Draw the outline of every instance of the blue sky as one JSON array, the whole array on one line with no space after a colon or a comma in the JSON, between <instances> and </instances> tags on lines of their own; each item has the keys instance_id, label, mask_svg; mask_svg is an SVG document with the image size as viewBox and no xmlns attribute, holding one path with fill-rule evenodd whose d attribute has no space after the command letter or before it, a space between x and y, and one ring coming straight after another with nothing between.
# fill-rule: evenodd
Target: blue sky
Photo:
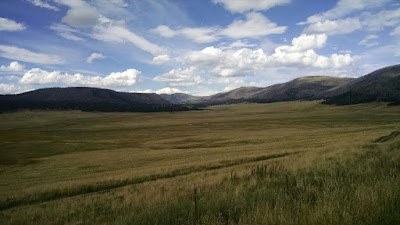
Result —
<instances>
[{"instance_id":1,"label":"blue sky","mask_svg":"<svg viewBox=\"0 0 400 225\"><path fill-rule=\"evenodd\" d=\"M167 93L182 92L197 95L208 95L244 86L266 86L287 81L300 76L319 75L358 77L381 67L400 63L400 2L392 0L212 0L1 0L0 5L0 94L17 93L38 88L51 87L85 86L107 88L122 91Z\"/></svg>"}]
</instances>

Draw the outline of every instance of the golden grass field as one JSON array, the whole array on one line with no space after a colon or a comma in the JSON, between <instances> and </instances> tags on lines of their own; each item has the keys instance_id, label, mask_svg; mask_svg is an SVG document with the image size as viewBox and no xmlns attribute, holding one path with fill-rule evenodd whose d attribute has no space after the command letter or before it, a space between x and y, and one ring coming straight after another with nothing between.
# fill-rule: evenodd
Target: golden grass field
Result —
<instances>
[{"instance_id":1,"label":"golden grass field","mask_svg":"<svg viewBox=\"0 0 400 225\"><path fill-rule=\"evenodd\" d=\"M244 104L215 106L199 111L156 113L107 113L32 111L0 114L0 224L241 224L400 224L400 107L377 103L342 106L327 106L315 101L265 104Z\"/></svg>"}]
</instances>

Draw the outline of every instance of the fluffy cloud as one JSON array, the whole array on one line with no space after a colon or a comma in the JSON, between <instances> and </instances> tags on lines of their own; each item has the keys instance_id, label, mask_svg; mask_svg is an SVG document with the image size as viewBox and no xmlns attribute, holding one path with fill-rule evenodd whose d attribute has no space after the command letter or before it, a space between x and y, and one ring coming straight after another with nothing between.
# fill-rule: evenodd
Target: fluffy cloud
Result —
<instances>
[{"instance_id":1,"label":"fluffy cloud","mask_svg":"<svg viewBox=\"0 0 400 225\"><path fill-rule=\"evenodd\" d=\"M18 31L26 29L26 28L23 24L15 22L15 21L5 18L0 17L0 31Z\"/></svg>"},{"instance_id":2,"label":"fluffy cloud","mask_svg":"<svg viewBox=\"0 0 400 225\"><path fill-rule=\"evenodd\" d=\"M328 37L324 34L314 35L303 35L297 37L292 40L292 45L285 45L276 48L274 54L268 55L261 49L255 49L243 48L235 50L230 49L225 50L211 46L199 51L193 51L186 54L184 62L192 67L198 67L205 68L206 71L210 71L215 75L223 77L241 76L252 75L263 71L267 68L279 67L283 66L304 67L331 68L339 68L350 64L354 60L350 54L333 54L329 56L318 55L315 50L325 46Z\"/></svg>"},{"instance_id":3,"label":"fluffy cloud","mask_svg":"<svg viewBox=\"0 0 400 225\"><path fill-rule=\"evenodd\" d=\"M301 24L312 23L317 23L317 22L326 20L333 19L341 18L350 14L351 13L365 9L378 7L384 5L389 0L339 0L334 8L331 9L325 12L308 17L306 22L301 23Z\"/></svg>"},{"instance_id":4,"label":"fluffy cloud","mask_svg":"<svg viewBox=\"0 0 400 225\"><path fill-rule=\"evenodd\" d=\"M307 35L303 34L300 36L292 39L292 46L282 46L277 48L276 50L280 51L289 52L301 52L312 49L318 49L324 47L326 43L327 39L327 35L325 34L319 34Z\"/></svg>"},{"instance_id":5,"label":"fluffy cloud","mask_svg":"<svg viewBox=\"0 0 400 225\"><path fill-rule=\"evenodd\" d=\"M77 35L82 33L81 32L66 25L60 24L54 24L49 28L51 29L57 33L60 36L66 39L76 41L81 41L85 40L81 37Z\"/></svg>"},{"instance_id":6,"label":"fluffy cloud","mask_svg":"<svg viewBox=\"0 0 400 225\"><path fill-rule=\"evenodd\" d=\"M144 38L132 32L121 24L116 23L112 21L108 20L94 27L94 31L92 35L93 38L99 40L109 42L126 43L130 43L141 49L154 55L158 55L164 51L164 49L157 45L150 42Z\"/></svg>"},{"instance_id":7,"label":"fluffy cloud","mask_svg":"<svg viewBox=\"0 0 400 225\"><path fill-rule=\"evenodd\" d=\"M12 84L10 84L0 83L0 94L14 94L23 92L28 91L28 89L24 87L19 86Z\"/></svg>"},{"instance_id":8,"label":"fluffy cloud","mask_svg":"<svg viewBox=\"0 0 400 225\"><path fill-rule=\"evenodd\" d=\"M308 26L304 31L304 33L308 34L323 33L330 35L339 34L345 34L350 33L361 28L361 23L358 18L346 18L348 19L336 20L329 20L319 21Z\"/></svg>"},{"instance_id":9,"label":"fluffy cloud","mask_svg":"<svg viewBox=\"0 0 400 225\"><path fill-rule=\"evenodd\" d=\"M223 50L218 48L213 47L215 46L209 46L211 47L207 47L200 51L193 51L188 53L185 57L187 62L191 64L200 65L212 65L219 62L219 60L221 60L223 56Z\"/></svg>"},{"instance_id":10,"label":"fluffy cloud","mask_svg":"<svg viewBox=\"0 0 400 225\"><path fill-rule=\"evenodd\" d=\"M202 81L201 77L197 74L195 67L189 67L191 68L182 69L180 68L171 70L168 72L155 77L153 80L156 81L163 82L167 83L172 86L192 86L198 84L200 84Z\"/></svg>"},{"instance_id":11,"label":"fluffy cloud","mask_svg":"<svg viewBox=\"0 0 400 225\"><path fill-rule=\"evenodd\" d=\"M100 53L92 53L87 59L87 63L91 64L94 60L99 59L103 59L107 57Z\"/></svg>"},{"instance_id":12,"label":"fluffy cloud","mask_svg":"<svg viewBox=\"0 0 400 225\"><path fill-rule=\"evenodd\" d=\"M58 11L60 10L56 7L42 0L29 0L29 2L30 2L34 5L39 7L48 9L56 11Z\"/></svg>"},{"instance_id":13,"label":"fluffy cloud","mask_svg":"<svg viewBox=\"0 0 400 225\"><path fill-rule=\"evenodd\" d=\"M333 54L329 57L320 55L317 54L314 49L322 48L326 44L327 38L326 34L312 35L304 35L304 34L299 37L292 39L292 46L281 46L275 49L275 51L269 58L269 63L279 66L308 66L320 68L339 68L348 65L354 61L350 54L340 55L342 54Z\"/></svg>"},{"instance_id":14,"label":"fluffy cloud","mask_svg":"<svg viewBox=\"0 0 400 225\"><path fill-rule=\"evenodd\" d=\"M185 92L177 88L166 87L161 89L160 89L155 92L155 93L160 94L170 94L179 93L183 93Z\"/></svg>"},{"instance_id":15,"label":"fluffy cloud","mask_svg":"<svg viewBox=\"0 0 400 225\"><path fill-rule=\"evenodd\" d=\"M170 56L165 54L161 55L159 55L154 57L152 61L152 63L158 65L166 63L170 61Z\"/></svg>"},{"instance_id":16,"label":"fluffy cloud","mask_svg":"<svg viewBox=\"0 0 400 225\"><path fill-rule=\"evenodd\" d=\"M247 12L250 11L259 11L266 10L273 7L280 5L283 5L291 2L291 0L214 0L212 1L217 4L221 4L225 7L224 8L232 12L241 13Z\"/></svg>"},{"instance_id":17,"label":"fluffy cloud","mask_svg":"<svg viewBox=\"0 0 400 225\"><path fill-rule=\"evenodd\" d=\"M20 72L24 71L24 65L19 64L17 61L14 61L10 63L9 66L3 66L5 65L0 66L0 72Z\"/></svg>"},{"instance_id":18,"label":"fluffy cloud","mask_svg":"<svg viewBox=\"0 0 400 225\"><path fill-rule=\"evenodd\" d=\"M379 44L375 39L377 39L380 37L376 35L367 35L364 39L359 42L358 44L363 46L370 47L375 46Z\"/></svg>"},{"instance_id":19,"label":"fluffy cloud","mask_svg":"<svg viewBox=\"0 0 400 225\"><path fill-rule=\"evenodd\" d=\"M304 52L286 52L277 50L271 57L271 62L277 65L287 66L291 65L298 66L310 66L320 68L339 68L348 65L354 61L350 54L341 55L337 54L334 54L329 57L319 55L313 50L308 50Z\"/></svg>"},{"instance_id":20,"label":"fluffy cloud","mask_svg":"<svg viewBox=\"0 0 400 225\"><path fill-rule=\"evenodd\" d=\"M223 35L233 38L241 38L252 37L265 36L271 34L280 34L285 32L286 28L285 26L278 26L260 13L253 13L246 14L246 20L236 20L225 29L222 32Z\"/></svg>"},{"instance_id":21,"label":"fluffy cloud","mask_svg":"<svg viewBox=\"0 0 400 225\"><path fill-rule=\"evenodd\" d=\"M22 84L57 84L69 86L74 85L80 86L109 87L117 87L130 86L134 85L137 81L141 72L137 70L133 69L129 69L123 72L114 72L105 77L97 76L87 76L79 74L73 74L63 73L59 71L54 71L50 72L37 68L33 68L25 73L19 81Z\"/></svg>"},{"instance_id":22,"label":"fluffy cloud","mask_svg":"<svg viewBox=\"0 0 400 225\"><path fill-rule=\"evenodd\" d=\"M62 19L62 22L72 26L82 28L87 27L91 27L95 25L99 22L101 15L97 10L86 2L82 0L58 0L57 2L64 5L68 6L69 8L66 14Z\"/></svg>"},{"instance_id":23,"label":"fluffy cloud","mask_svg":"<svg viewBox=\"0 0 400 225\"><path fill-rule=\"evenodd\" d=\"M36 53L26 49L21 48L14 46L0 45L0 57L27 62L33 63L44 64L62 64L64 63L64 59L59 56L41 53Z\"/></svg>"},{"instance_id":24,"label":"fluffy cloud","mask_svg":"<svg viewBox=\"0 0 400 225\"><path fill-rule=\"evenodd\" d=\"M167 38L171 38L179 35L198 43L207 43L214 42L218 40L223 36L236 39L247 38L253 38L262 36L266 36L272 34L279 34L284 33L287 27L283 26L279 26L275 23L271 22L268 18L259 13L252 12L247 14L245 20L235 20L229 25L225 28L213 27L182 28L180 29L174 30L169 27L165 25L161 25L152 30L154 32L162 36Z\"/></svg>"}]
</instances>

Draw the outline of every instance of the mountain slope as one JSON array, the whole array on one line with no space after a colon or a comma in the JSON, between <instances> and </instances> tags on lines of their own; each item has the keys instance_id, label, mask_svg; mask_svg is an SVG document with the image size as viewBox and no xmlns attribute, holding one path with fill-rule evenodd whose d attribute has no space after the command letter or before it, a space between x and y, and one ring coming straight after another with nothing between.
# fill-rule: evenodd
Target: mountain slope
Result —
<instances>
[{"instance_id":1,"label":"mountain slope","mask_svg":"<svg viewBox=\"0 0 400 225\"><path fill-rule=\"evenodd\" d=\"M308 77L303 77L290 81L286 83L274 85L269 87L265 88L252 96L252 101L263 102L275 102L282 101L305 100L315 100L321 98L321 93L328 90L339 86L347 83L353 79L349 78L343 78L324 76L310 76Z\"/></svg>"},{"instance_id":2,"label":"mountain slope","mask_svg":"<svg viewBox=\"0 0 400 225\"><path fill-rule=\"evenodd\" d=\"M325 76L310 76L308 77L302 77L285 83L273 85L265 88L251 87L242 87L228 92L216 94L208 97L203 98L193 103L212 104L220 104L242 102L244 101L266 103L271 102L302 100L311 100L320 99L321 93L330 89L346 83L352 80L351 78L341 78Z\"/></svg>"},{"instance_id":3,"label":"mountain slope","mask_svg":"<svg viewBox=\"0 0 400 225\"><path fill-rule=\"evenodd\" d=\"M119 92L106 89L79 87L73 87L69 88L52 88L40 89L16 95L4 95L0 96L0 111L6 111L22 109L46 109L69 110L98 111L164 111L185 109L184 107L174 105L162 98L156 94L131 93Z\"/></svg>"},{"instance_id":4,"label":"mountain slope","mask_svg":"<svg viewBox=\"0 0 400 225\"><path fill-rule=\"evenodd\" d=\"M263 88L251 87L241 87L230 91L209 96L201 98L196 101L195 101L191 103L206 104L213 104L228 103L232 103L244 101L251 98L254 94L261 90Z\"/></svg>"},{"instance_id":5,"label":"mountain slope","mask_svg":"<svg viewBox=\"0 0 400 225\"><path fill-rule=\"evenodd\" d=\"M389 102L393 104L400 104L400 64L380 69L373 72L350 82L327 91L323 95L326 100L324 103L341 105L362 103L366 102L381 101Z\"/></svg>"},{"instance_id":6,"label":"mountain slope","mask_svg":"<svg viewBox=\"0 0 400 225\"><path fill-rule=\"evenodd\" d=\"M194 96L182 93L175 93L173 94L160 94L161 97L170 102L174 104L183 104L193 102L198 100L202 98L203 97L198 96Z\"/></svg>"}]
</instances>

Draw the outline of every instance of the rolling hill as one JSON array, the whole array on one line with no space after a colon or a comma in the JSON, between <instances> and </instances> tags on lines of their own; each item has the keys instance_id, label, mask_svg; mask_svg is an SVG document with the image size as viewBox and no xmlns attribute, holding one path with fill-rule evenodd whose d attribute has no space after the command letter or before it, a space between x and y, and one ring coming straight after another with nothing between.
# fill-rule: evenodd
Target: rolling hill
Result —
<instances>
[{"instance_id":1,"label":"rolling hill","mask_svg":"<svg viewBox=\"0 0 400 225\"><path fill-rule=\"evenodd\" d=\"M160 94L160 96L171 103L176 104L183 104L196 101L202 98L203 97L198 96L194 96L182 93L176 93L172 94Z\"/></svg>"},{"instance_id":2,"label":"rolling hill","mask_svg":"<svg viewBox=\"0 0 400 225\"><path fill-rule=\"evenodd\" d=\"M185 110L186 108L182 106L174 105L156 94L135 93L117 92L112 90L95 88L79 87L71 87L67 88L51 88L41 89L14 95L0 95L0 111L10 111L22 109L44 109L67 110L98 111L137 111L141 112L152 111L164 111Z\"/></svg>"},{"instance_id":3,"label":"rolling hill","mask_svg":"<svg viewBox=\"0 0 400 225\"><path fill-rule=\"evenodd\" d=\"M316 100L321 98L321 93L330 89L347 83L353 79L349 78L343 78L324 76L310 76L308 77L303 77L295 79L286 83L273 85L269 87L264 88L260 91L251 96L250 100L257 102L277 102L282 101L305 100Z\"/></svg>"},{"instance_id":4,"label":"rolling hill","mask_svg":"<svg viewBox=\"0 0 400 225\"><path fill-rule=\"evenodd\" d=\"M395 66L386 67L378 70L340 86L331 89L322 94L326 101L323 103L330 104L343 105L379 101L389 102L393 104L400 104L400 65L393 65Z\"/></svg>"},{"instance_id":5,"label":"rolling hill","mask_svg":"<svg viewBox=\"0 0 400 225\"><path fill-rule=\"evenodd\" d=\"M313 100L320 99L323 92L346 83L352 80L351 78L343 78L324 76L310 76L308 77L302 77L285 83L273 85L265 88L253 87L242 87L228 92L220 93L207 97L202 98L191 102L197 104L221 104L243 102L254 102L265 103L285 101L304 100Z\"/></svg>"}]
</instances>

